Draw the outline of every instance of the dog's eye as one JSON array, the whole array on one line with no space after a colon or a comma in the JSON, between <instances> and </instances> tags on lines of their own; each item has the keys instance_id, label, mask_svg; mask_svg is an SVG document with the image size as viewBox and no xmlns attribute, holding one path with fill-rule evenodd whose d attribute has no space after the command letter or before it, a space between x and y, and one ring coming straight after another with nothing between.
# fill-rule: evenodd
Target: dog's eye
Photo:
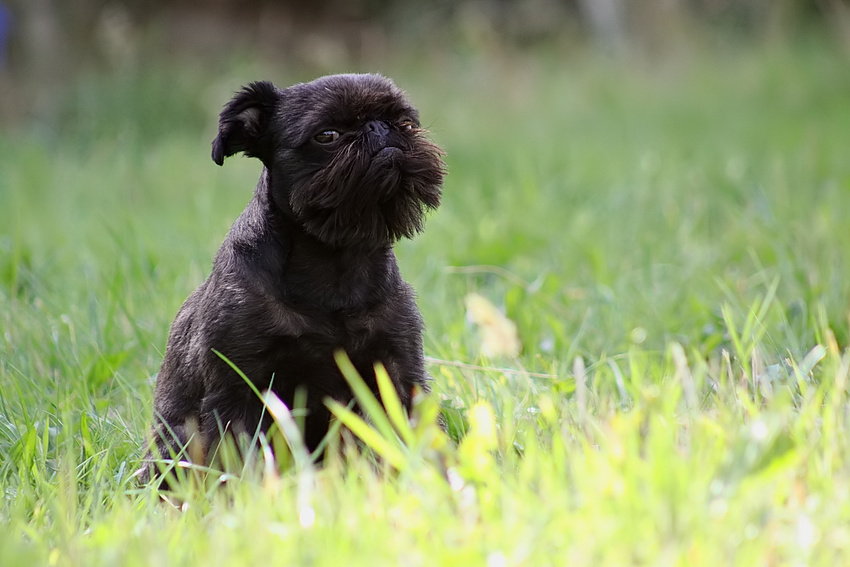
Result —
<instances>
[{"instance_id":1,"label":"dog's eye","mask_svg":"<svg viewBox=\"0 0 850 567\"><path fill-rule=\"evenodd\" d=\"M339 139L340 135L339 131L331 130L326 130L313 137L315 141L320 144L329 144Z\"/></svg>"},{"instance_id":2,"label":"dog's eye","mask_svg":"<svg viewBox=\"0 0 850 567\"><path fill-rule=\"evenodd\" d=\"M402 119L398 124L399 128L407 131L411 131L416 128L416 124L413 120L409 119Z\"/></svg>"}]
</instances>

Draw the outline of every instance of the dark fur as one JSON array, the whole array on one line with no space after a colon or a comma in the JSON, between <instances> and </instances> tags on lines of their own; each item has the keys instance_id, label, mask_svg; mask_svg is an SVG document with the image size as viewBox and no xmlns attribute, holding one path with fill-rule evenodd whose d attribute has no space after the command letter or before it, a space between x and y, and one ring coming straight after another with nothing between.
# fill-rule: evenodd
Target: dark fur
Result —
<instances>
[{"instance_id":1,"label":"dark fur","mask_svg":"<svg viewBox=\"0 0 850 567\"><path fill-rule=\"evenodd\" d=\"M409 408L414 387L428 387L421 336L422 320L415 304L414 292L401 276L391 244L400 237L411 237L422 229L426 210L438 207L444 168L441 150L426 138L416 111L392 81L377 75L336 75L280 90L268 82L256 82L240 91L221 112L219 132L212 145L212 159L218 164L239 151L262 160L264 167L253 199L232 227L216 257L210 277L186 300L173 323L155 389L153 439L158 449L147 454L142 480L150 478L155 460L179 454L196 423L203 459L219 437L221 429L250 433L270 425L266 417L261 424L262 404L246 383L212 349L216 349L236 365L261 391L270 387L291 408L297 388L307 392L306 445L314 450L328 430L330 415L323 401L328 397L347 404L352 395L333 358L334 351L342 348L375 391L374 363L384 363L404 405ZM313 137L327 130L337 130L341 136L333 145L321 145Z\"/></svg>"}]
</instances>

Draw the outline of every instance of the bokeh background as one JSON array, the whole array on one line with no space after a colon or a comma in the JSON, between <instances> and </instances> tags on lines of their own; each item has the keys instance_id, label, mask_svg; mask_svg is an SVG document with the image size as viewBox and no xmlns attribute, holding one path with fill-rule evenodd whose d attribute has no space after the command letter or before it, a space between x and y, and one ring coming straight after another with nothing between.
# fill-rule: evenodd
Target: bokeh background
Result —
<instances>
[{"instance_id":1,"label":"bokeh background","mask_svg":"<svg viewBox=\"0 0 850 567\"><path fill-rule=\"evenodd\" d=\"M91 122L84 94L71 94L84 78L93 75L131 77L166 67L181 77L187 74L218 75L238 61L262 62L276 77L309 76L348 69L394 69L411 59L435 65L456 59L522 57L533 59L542 52L563 62L588 49L650 65L687 61L689 49L721 49L740 42L786 42L804 33L827 36L837 49L850 50L850 5L844 0L471 0L337 0L307 3L294 0L181 0L173 1L109 0L4 0L0 5L0 110L4 125L38 125L48 130L79 127ZM196 109L173 126L198 125L203 118ZM190 109L191 100L186 100L177 83L173 99L182 101L181 111ZM457 69L446 68L445 82L456 80ZM129 108L124 116L109 116L127 121L137 118Z\"/></svg>"},{"instance_id":2,"label":"bokeh background","mask_svg":"<svg viewBox=\"0 0 850 567\"><path fill-rule=\"evenodd\" d=\"M670 339L697 344L705 354L727 342L720 307L733 296L743 307L779 277L779 293L797 327L774 338L776 351L806 352L814 340L816 303L823 302L840 340L846 338L845 312L850 286L839 274L845 263L843 252L828 245L832 223L846 208L845 122L850 114L850 4L842 0L502 0L448 1L366 0L318 2L260 1L2 0L0 11L0 222L0 272L13 297L25 288L44 302L68 273L86 274L117 294L112 269L127 278L125 294L157 309L126 315L135 337L127 352L146 352L147 373L154 373L171 314L204 276L224 234L247 200L260 166L252 160L232 159L221 170L211 163L208 152L220 108L241 85L264 78L282 86L336 72L381 72L410 93L434 139L446 148L449 168L444 203L421 238L400 244L404 272L422 294L431 354L448 359L474 358L479 351L464 315L466 294L481 291L518 323L526 354L543 367L582 353L620 352L646 335L647 345L662 351ZM95 284L88 299L109 319L108 300ZM62 315L77 300L57 294L48 312Z\"/></svg>"}]
</instances>

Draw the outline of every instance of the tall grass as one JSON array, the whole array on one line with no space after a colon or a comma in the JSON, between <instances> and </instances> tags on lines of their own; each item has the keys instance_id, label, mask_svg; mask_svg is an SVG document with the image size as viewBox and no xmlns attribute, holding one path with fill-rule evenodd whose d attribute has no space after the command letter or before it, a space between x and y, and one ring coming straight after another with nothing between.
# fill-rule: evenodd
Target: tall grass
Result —
<instances>
[{"instance_id":1,"label":"tall grass","mask_svg":"<svg viewBox=\"0 0 850 567\"><path fill-rule=\"evenodd\" d=\"M850 212L850 76L845 61L814 41L790 46L694 54L660 69L584 56L476 58L468 55L381 67L409 92L450 162L444 201L422 236L397 247L404 275L418 289L436 397L449 421L451 440L441 437L428 402L417 409L418 430L374 416L370 426L334 409L375 453L342 454L321 468L294 464L281 470L237 468L225 487L187 486L180 511L163 503L154 489L132 484L151 413L151 391L170 322L180 304L207 273L216 248L250 195L260 168L256 161L234 158L218 169L208 158L217 108L239 84L263 75L284 84L304 76L236 65L214 79L169 72L85 79L54 122L0 136L0 417L0 565L84 565L210 563L491 565L574 564L841 564L847 562L850 534L847 377L850 250L843 241ZM474 291L515 321L523 352L517 357L485 357L481 332L466 316L465 297Z\"/></svg>"}]
</instances>

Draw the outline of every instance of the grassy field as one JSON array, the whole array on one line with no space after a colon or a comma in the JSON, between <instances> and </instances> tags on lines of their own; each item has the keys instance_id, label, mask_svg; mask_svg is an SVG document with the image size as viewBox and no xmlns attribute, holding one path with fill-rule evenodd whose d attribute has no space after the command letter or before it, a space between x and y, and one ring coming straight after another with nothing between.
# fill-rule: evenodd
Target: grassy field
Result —
<instances>
[{"instance_id":1,"label":"grassy field","mask_svg":"<svg viewBox=\"0 0 850 567\"><path fill-rule=\"evenodd\" d=\"M594 56L478 58L461 53L414 64L402 61L379 67L410 93L435 139L446 148L449 171L442 205L419 238L397 246L402 270L419 294L436 397L454 424L448 442L433 424L433 404L424 403L415 431L376 419L366 442L385 458L376 468L368 455L332 460L321 470L300 461L282 470L234 469L225 489L198 482L181 487L182 511L163 503L155 490L132 483L151 414L152 388L170 323L183 299L202 281L231 222L249 199L260 169L256 160L231 159L220 169L208 158L217 110L240 84L263 77L285 84L310 77L302 72L235 62L208 74L165 67L84 78L57 103L55 115L0 137L0 565L290 564L295 565L838 565L850 563L850 409L848 401L850 281L850 64L815 41L786 46L697 51L660 65L608 61ZM517 357L485 355L487 331L469 320L466 303L475 292L515 321L523 352Z\"/></svg>"}]
</instances>

